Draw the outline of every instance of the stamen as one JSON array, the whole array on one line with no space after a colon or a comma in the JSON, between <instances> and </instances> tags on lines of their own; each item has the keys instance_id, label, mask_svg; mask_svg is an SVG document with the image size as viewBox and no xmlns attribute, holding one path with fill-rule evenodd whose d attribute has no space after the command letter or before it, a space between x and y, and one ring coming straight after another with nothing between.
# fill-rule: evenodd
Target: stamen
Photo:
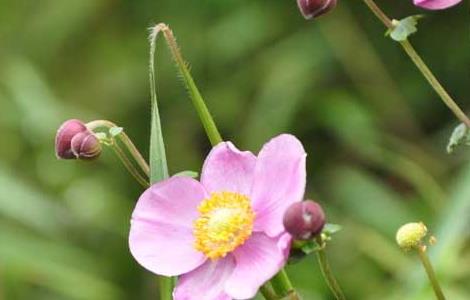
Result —
<instances>
[{"instance_id":1,"label":"stamen","mask_svg":"<svg viewBox=\"0 0 470 300\"><path fill-rule=\"evenodd\" d=\"M194 223L195 248L199 251L203 252L206 256L213 260L224 257L246 241L251 236L255 214L253 212L249 198L241 194L229 192L222 192L220 193L213 193L210 198L206 199L199 205L198 209L200 216Z\"/></svg>"}]
</instances>

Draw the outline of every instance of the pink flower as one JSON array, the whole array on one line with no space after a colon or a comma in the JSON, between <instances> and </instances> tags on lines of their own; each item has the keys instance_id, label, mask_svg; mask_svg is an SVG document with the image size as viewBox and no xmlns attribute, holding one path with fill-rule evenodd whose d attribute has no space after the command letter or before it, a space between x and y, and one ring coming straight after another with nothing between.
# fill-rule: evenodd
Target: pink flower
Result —
<instances>
[{"instance_id":1,"label":"pink flower","mask_svg":"<svg viewBox=\"0 0 470 300\"><path fill-rule=\"evenodd\" d=\"M173 294L175 300L211 300L248 299L254 297L259 287L277 273L286 262L291 239L283 227L283 214L290 204L303 200L306 179L305 152L300 142L292 135L283 134L274 138L264 145L257 157L248 151L239 151L231 142L223 142L214 147L204 163L200 182L192 178L175 176L152 186L141 195L132 216L129 243L132 255L144 267L154 273L167 276L180 276Z\"/></svg>"},{"instance_id":2,"label":"pink flower","mask_svg":"<svg viewBox=\"0 0 470 300\"><path fill-rule=\"evenodd\" d=\"M455 5L461 2L461 0L414 0L415 5L426 9L433 10L445 9Z\"/></svg>"}]
</instances>

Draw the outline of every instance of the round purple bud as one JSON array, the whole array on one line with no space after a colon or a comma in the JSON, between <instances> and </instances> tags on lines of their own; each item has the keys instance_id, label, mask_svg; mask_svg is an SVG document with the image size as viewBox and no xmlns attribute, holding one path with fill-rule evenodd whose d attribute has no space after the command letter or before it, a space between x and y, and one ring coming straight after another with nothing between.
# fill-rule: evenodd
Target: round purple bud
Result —
<instances>
[{"instance_id":1,"label":"round purple bud","mask_svg":"<svg viewBox=\"0 0 470 300\"><path fill-rule=\"evenodd\" d=\"M297 0L297 3L300 10L305 19L312 19L320 16L328 12L334 8L336 7L337 1L338 0Z\"/></svg>"},{"instance_id":2,"label":"round purple bud","mask_svg":"<svg viewBox=\"0 0 470 300\"><path fill-rule=\"evenodd\" d=\"M303 240L308 240L320 234L325 224L325 215L322 208L318 203L311 200L305 200L307 201L298 202L291 205L286 211L284 215L283 222L286 231L292 235L294 239Z\"/></svg>"},{"instance_id":3,"label":"round purple bud","mask_svg":"<svg viewBox=\"0 0 470 300\"><path fill-rule=\"evenodd\" d=\"M85 125L82 121L75 119L71 119L63 123L58 130L55 139L55 147L56 157L60 159L65 159L90 158L98 156L101 151L101 146L98 139L95 136Z\"/></svg>"}]
</instances>

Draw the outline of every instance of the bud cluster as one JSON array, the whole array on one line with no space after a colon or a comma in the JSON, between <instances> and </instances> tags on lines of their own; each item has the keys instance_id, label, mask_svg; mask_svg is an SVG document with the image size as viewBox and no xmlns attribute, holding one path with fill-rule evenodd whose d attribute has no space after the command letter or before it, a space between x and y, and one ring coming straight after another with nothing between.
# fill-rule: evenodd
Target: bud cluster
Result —
<instances>
[{"instance_id":1,"label":"bud cluster","mask_svg":"<svg viewBox=\"0 0 470 300\"><path fill-rule=\"evenodd\" d=\"M92 159L98 157L101 152L101 145L99 140L92 131L89 130L82 121L75 119L71 119L63 123L58 130L55 139L55 150L57 158L62 159Z\"/></svg>"}]
</instances>

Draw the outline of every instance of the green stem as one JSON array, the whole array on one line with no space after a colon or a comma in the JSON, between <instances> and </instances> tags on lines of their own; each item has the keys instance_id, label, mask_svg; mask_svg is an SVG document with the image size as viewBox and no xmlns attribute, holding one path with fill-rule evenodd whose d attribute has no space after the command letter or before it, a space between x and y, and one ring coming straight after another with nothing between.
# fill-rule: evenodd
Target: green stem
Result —
<instances>
[{"instance_id":1,"label":"green stem","mask_svg":"<svg viewBox=\"0 0 470 300\"><path fill-rule=\"evenodd\" d=\"M269 283L267 283L260 287L260 292L266 300L277 300L278 298L276 294L273 290Z\"/></svg>"},{"instance_id":2,"label":"green stem","mask_svg":"<svg viewBox=\"0 0 470 300\"><path fill-rule=\"evenodd\" d=\"M174 278L170 277L160 276L158 277L159 291L159 299L162 300L172 300L172 291L175 283L174 282Z\"/></svg>"},{"instance_id":3,"label":"green stem","mask_svg":"<svg viewBox=\"0 0 470 300\"><path fill-rule=\"evenodd\" d=\"M143 178L142 176L127 157L124 152L117 143L113 143L110 145L127 170L136 180L138 182L146 189L149 185L148 181Z\"/></svg>"},{"instance_id":4,"label":"green stem","mask_svg":"<svg viewBox=\"0 0 470 300\"><path fill-rule=\"evenodd\" d=\"M117 137L126 147L129 152L147 177L149 176L149 170L150 170L149 166L141 154L127 134L123 130ZM86 125L89 130L93 131L98 128L103 127L110 129L114 127L119 127L114 123L107 120L96 120L88 123Z\"/></svg>"},{"instance_id":5,"label":"green stem","mask_svg":"<svg viewBox=\"0 0 470 300\"><path fill-rule=\"evenodd\" d=\"M433 268L431 263L426 253L426 248L427 247L423 246L418 248L418 253L421 261L428 276L432 286L436 295L437 299L441 300L445 300L445 297L440 286Z\"/></svg>"},{"instance_id":6,"label":"green stem","mask_svg":"<svg viewBox=\"0 0 470 300\"><path fill-rule=\"evenodd\" d=\"M281 299L298 300L300 299L297 293L294 289L286 272L284 268L283 268L270 280L272 287L275 292Z\"/></svg>"},{"instance_id":7,"label":"green stem","mask_svg":"<svg viewBox=\"0 0 470 300\"><path fill-rule=\"evenodd\" d=\"M344 300L346 299L335 277L334 276L327 258L325 248L324 242L319 235L316 240L319 245L320 245L320 249L316 252L318 263L319 261L321 271L331 291L337 300Z\"/></svg>"},{"instance_id":8,"label":"green stem","mask_svg":"<svg viewBox=\"0 0 470 300\"><path fill-rule=\"evenodd\" d=\"M199 116L208 137L212 145L216 145L222 141L221 136L209 111L191 75L187 64L183 58L172 31L166 24L161 23L155 26L154 31L161 31L165 38L173 58L175 61L181 74L193 104Z\"/></svg>"},{"instance_id":9,"label":"green stem","mask_svg":"<svg viewBox=\"0 0 470 300\"><path fill-rule=\"evenodd\" d=\"M440 83L429 68L416 51L412 45L407 39L403 41L399 42L404 50L419 70L442 100L460 121L470 128L470 120L448 93L445 89ZM387 28L392 29L394 28L392 21L377 5L373 0L363 0L368 7L374 14Z\"/></svg>"}]
</instances>

